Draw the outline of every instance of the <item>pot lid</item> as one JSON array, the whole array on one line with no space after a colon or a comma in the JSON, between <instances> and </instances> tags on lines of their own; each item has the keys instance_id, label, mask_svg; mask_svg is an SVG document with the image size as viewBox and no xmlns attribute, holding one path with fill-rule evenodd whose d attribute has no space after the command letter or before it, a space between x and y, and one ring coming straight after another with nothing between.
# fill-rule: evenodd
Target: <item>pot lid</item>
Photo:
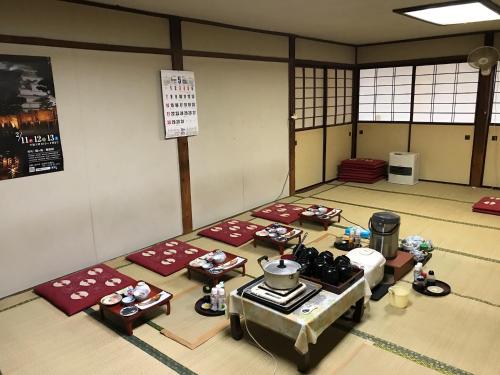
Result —
<instances>
[{"instance_id":1,"label":"pot lid","mask_svg":"<svg viewBox=\"0 0 500 375\"><path fill-rule=\"evenodd\" d=\"M274 260L267 263L264 267L265 271L272 274L281 275L288 275L296 273L301 267L301 265L294 261L283 259L278 260Z\"/></svg>"},{"instance_id":2,"label":"pot lid","mask_svg":"<svg viewBox=\"0 0 500 375\"><path fill-rule=\"evenodd\" d=\"M399 224L400 222L400 216L391 212L377 212L373 214L371 218L372 222L380 223L395 224Z\"/></svg>"}]
</instances>

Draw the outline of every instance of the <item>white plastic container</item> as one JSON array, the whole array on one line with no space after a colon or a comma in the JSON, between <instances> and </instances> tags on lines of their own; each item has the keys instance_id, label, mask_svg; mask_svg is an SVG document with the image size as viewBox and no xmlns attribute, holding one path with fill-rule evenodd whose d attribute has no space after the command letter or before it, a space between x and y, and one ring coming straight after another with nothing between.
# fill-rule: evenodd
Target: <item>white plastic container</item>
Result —
<instances>
[{"instance_id":1,"label":"white plastic container","mask_svg":"<svg viewBox=\"0 0 500 375\"><path fill-rule=\"evenodd\" d=\"M368 283L371 289L372 289L381 282L384 276L384 266L386 262L385 257L381 253L369 248L355 248L346 254L350 259L352 264L364 270L364 276Z\"/></svg>"}]
</instances>

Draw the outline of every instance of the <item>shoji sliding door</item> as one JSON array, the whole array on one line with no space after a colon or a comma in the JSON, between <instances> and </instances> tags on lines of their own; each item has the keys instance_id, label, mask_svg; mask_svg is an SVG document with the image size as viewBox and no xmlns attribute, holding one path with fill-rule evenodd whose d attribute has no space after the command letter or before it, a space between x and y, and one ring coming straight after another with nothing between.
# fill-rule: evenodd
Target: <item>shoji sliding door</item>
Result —
<instances>
[{"instance_id":1,"label":"shoji sliding door","mask_svg":"<svg viewBox=\"0 0 500 375\"><path fill-rule=\"evenodd\" d=\"M340 161L350 156L351 144L352 82L352 71L325 67L304 67L296 67L295 76L295 105L296 109L295 134L296 141L295 160L296 190L301 189L337 178L337 167Z\"/></svg>"}]
</instances>

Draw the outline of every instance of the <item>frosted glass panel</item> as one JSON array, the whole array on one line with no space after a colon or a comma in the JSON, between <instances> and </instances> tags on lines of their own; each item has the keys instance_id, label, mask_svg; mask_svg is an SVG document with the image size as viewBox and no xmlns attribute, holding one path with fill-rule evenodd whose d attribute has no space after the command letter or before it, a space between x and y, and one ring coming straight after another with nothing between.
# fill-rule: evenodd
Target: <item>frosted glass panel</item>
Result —
<instances>
[{"instance_id":1,"label":"frosted glass panel","mask_svg":"<svg viewBox=\"0 0 500 375\"><path fill-rule=\"evenodd\" d=\"M370 69L360 69L359 111L363 110L368 111L368 107L363 105L374 102L378 104L370 110L374 112L372 117L377 121L394 121L394 104L408 104L399 108L403 111L408 111L407 116L409 118L410 105L411 101L412 79L413 68L409 66L393 67Z\"/></svg>"},{"instance_id":2,"label":"frosted glass panel","mask_svg":"<svg viewBox=\"0 0 500 375\"><path fill-rule=\"evenodd\" d=\"M415 99L414 114L413 118L415 122L433 122L456 123L473 123L475 114L477 85L478 79L478 71L471 70L467 63L454 63L450 64L443 64L422 66L416 67L415 85Z\"/></svg>"}]
</instances>

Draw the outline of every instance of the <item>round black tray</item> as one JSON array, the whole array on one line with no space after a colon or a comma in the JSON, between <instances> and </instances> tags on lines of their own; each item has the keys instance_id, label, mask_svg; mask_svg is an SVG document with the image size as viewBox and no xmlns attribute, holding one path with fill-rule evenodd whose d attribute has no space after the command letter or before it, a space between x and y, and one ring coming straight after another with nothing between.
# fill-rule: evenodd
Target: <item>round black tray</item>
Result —
<instances>
[{"instance_id":1,"label":"round black tray","mask_svg":"<svg viewBox=\"0 0 500 375\"><path fill-rule=\"evenodd\" d=\"M196 301L194 308L195 306L195 311L201 315L206 316L220 316L225 314L225 311L213 311L209 309L204 309L200 306L204 303L210 303L210 296L205 296Z\"/></svg>"},{"instance_id":2,"label":"round black tray","mask_svg":"<svg viewBox=\"0 0 500 375\"><path fill-rule=\"evenodd\" d=\"M422 290L417 289L415 284L413 282L412 286L414 290L422 294L429 296L436 297L440 297L448 295L451 291L451 287L446 283L442 281L438 280L435 281L435 286L441 287L444 291L440 293L434 293L426 289L428 288L426 287Z\"/></svg>"}]
</instances>

